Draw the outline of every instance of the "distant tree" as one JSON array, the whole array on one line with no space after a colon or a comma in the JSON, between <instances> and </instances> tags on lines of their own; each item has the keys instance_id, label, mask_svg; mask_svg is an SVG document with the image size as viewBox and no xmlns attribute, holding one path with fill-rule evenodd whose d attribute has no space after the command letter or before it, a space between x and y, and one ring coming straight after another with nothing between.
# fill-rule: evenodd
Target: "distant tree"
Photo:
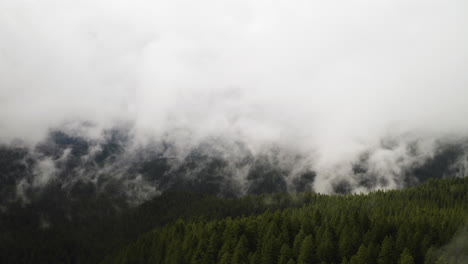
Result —
<instances>
[{"instance_id":1,"label":"distant tree","mask_svg":"<svg viewBox=\"0 0 468 264\"><path fill-rule=\"evenodd\" d=\"M378 256L380 252L380 248L378 244L372 242L368 245L369 255L369 259L371 263L377 263Z\"/></svg>"},{"instance_id":2,"label":"distant tree","mask_svg":"<svg viewBox=\"0 0 468 264\"><path fill-rule=\"evenodd\" d=\"M288 244L286 243L284 243L281 248L280 250L280 254L278 264L287 264L287 262L291 259L292 255L291 250Z\"/></svg>"},{"instance_id":3,"label":"distant tree","mask_svg":"<svg viewBox=\"0 0 468 264\"><path fill-rule=\"evenodd\" d=\"M276 256L277 252L275 252L275 240L273 239L266 241L262 248L261 253L261 263L263 264L274 263L275 261Z\"/></svg>"},{"instance_id":4,"label":"distant tree","mask_svg":"<svg viewBox=\"0 0 468 264\"><path fill-rule=\"evenodd\" d=\"M342 232L339 241L339 252L340 256L345 257L350 257L357 251L359 244L359 238L358 240L359 235L355 230L346 225L346 226Z\"/></svg>"},{"instance_id":5,"label":"distant tree","mask_svg":"<svg viewBox=\"0 0 468 264\"><path fill-rule=\"evenodd\" d=\"M413 257L408 249L409 248L405 248L401 255L400 256L400 260L399 258L398 264L415 264Z\"/></svg>"},{"instance_id":6,"label":"distant tree","mask_svg":"<svg viewBox=\"0 0 468 264\"><path fill-rule=\"evenodd\" d=\"M251 254L249 258L250 260L250 262L248 263L253 264L260 264L260 257L258 253L256 252L255 252Z\"/></svg>"},{"instance_id":7,"label":"distant tree","mask_svg":"<svg viewBox=\"0 0 468 264\"><path fill-rule=\"evenodd\" d=\"M244 264L248 262L248 250L247 243L248 245L247 239L245 235L242 235L239 240L233 254L232 261L231 263L234 264Z\"/></svg>"},{"instance_id":8,"label":"distant tree","mask_svg":"<svg viewBox=\"0 0 468 264\"><path fill-rule=\"evenodd\" d=\"M365 245L361 245L359 248L357 253L351 258L350 263L351 264L366 264L370 263L369 251L367 247Z\"/></svg>"},{"instance_id":9,"label":"distant tree","mask_svg":"<svg viewBox=\"0 0 468 264\"><path fill-rule=\"evenodd\" d=\"M438 259L438 255L439 255L436 249L433 248L435 247L430 247L427 251L424 258L424 264L436 264L436 263Z\"/></svg>"},{"instance_id":10,"label":"distant tree","mask_svg":"<svg viewBox=\"0 0 468 264\"><path fill-rule=\"evenodd\" d=\"M309 235L305 237L301 245L300 252L298 258L298 264L306 264L313 263L314 259L314 249L311 235Z\"/></svg>"},{"instance_id":11,"label":"distant tree","mask_svg":"<svg viewBox=\"0 0 468 264\"><path fill-rule=\"evenodd\" d=\"M231 256L229 252L226 252L226 253L222 255L220 260L220 264L231 264L230 259L231 261Z\"/></svg>"},{"instance_id":12,"label":"distant tree","mask_svg":"<svg viewBox=\"0 0 468 264\"><path fill-rule=\"evenodd\" d=\"M301 229L300 231L295 237L293 244L293 254L296 258L297 257L299 256L302 244L303 241L306 236L304 232Z\"/></svg>"},{"instance_id":13,"label":"distant tree","mask_svg":"<svg viewBox=\"0 0 468 264\"><path fill-rule=\"evenodd\" d=\"M348 259L345 257L343 257L341 263L342 264L348 264Z\"/></svg>"},{"instance_id":14,"label":"distant tree","mask_svg":"<svg viewBox=\"0 0 468 264\"><path fill-rule=\"evenodd\" d=\"M216 263L217 261L217 256L221 246L221 234L218 232L213 232L210 238L207 251L206 254L206 258L209 260L205 263Z\"/></svg>"},{"instance_id":15,"label":"distant tree","mask_svg":"<svg viewBox=\"0 0 468 264\"><path fill-rule=\"evenodd\" d=\"M261 250L261 263L264 264L274 263L277 261L279 246L281 245L279 239L280 231L276 223L276 221L272 221L269 226L263 238L263 243Z\"/></svg>"},{"instance_id":16,"label":"distant tree","mask_svg":"<svg viewBox=\"0 0 468 264\"><path fill-rule=\"evenodd\" d=\"M317 252L317 258L323 261L328 262L330 263L335 262L337 256L336 255L337 249L335 245L334 235L333 234L331 230L327 227L322 231L320 237L317 241L318 241Z\"/></svg>"},{"instance_id":17,"label":"distant tree","mask_svg":"<svg viewBox=\"0 0 468 264\"><path fill-rule=\"evenodd\" d=\"M386 236L382 243L380 252L378 258L378 264L392 264L396 262L395 255L394 242L392 237L390 236Z\"/></svg>"}]
</instances>

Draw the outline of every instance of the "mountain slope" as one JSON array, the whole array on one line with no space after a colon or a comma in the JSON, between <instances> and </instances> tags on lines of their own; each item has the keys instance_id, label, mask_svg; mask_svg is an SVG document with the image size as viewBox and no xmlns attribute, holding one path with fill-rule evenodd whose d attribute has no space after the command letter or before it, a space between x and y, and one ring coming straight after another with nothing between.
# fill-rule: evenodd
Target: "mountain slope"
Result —
<instances>
[{"instance_id":1,"label":"mountain slope","mask_svg":"<svg viewBox=\"0 0 468 264\"><path fill-rule=\"evenodd\" d=\"M329 196L317 194L308 194L308 201L302 208L288 208L283 210L269 211L255 216L206 221L181 221L149 232L115 254L108 256L103 263L285 263L459 263L465 263L468 259L468 244L466 240L468 221L468 178L447 180L433 180L415 188L395 191L377 192L366 195ZM464 237L463 243L449 244L454 237Z\"/></svg>"}]
</instances>

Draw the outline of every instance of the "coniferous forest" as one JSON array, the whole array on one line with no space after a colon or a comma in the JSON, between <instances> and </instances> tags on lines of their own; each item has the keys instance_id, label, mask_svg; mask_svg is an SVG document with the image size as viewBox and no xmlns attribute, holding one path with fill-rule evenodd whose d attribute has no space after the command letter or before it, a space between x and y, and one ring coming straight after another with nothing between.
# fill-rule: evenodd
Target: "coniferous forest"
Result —
<instances>
[{"instance_id":1,"label":"coniferous forest","mask_svg":"<svg viewBox=\"0 0 468 264\"><path fill-rule=\"evenodd\" d=\"M301 207L278 209L268 209L261 214L220 219L178 220L171 224L153 230L141 236L135 241L106 257L103 263L220 263L224 264L253 263L263 264L348 263L408 264L413 263L467 263L468 258L468 221L468 179L433 180L414 188L384 192L380 191L365 195L354 195L332 196L317 194L279 194L271 196L256 197L278 205L302 203ZM251 213L250 204L246 203L244 209Z\"/></svg>"},{"instance_id":2,"label":"coniferous forest","mask_svg":"<svg viewBox=\"0 0 468 264\"><path fill-rule=\"evenodd\" d=\"M0 148L0 257L0 263L419 263L466 263L468 244L468 177L456 177L456 171L464 168L455 166L457 161L462 159L462 147L441 148L433 158L408 172L400 190L376 191L365 194L351 194L347 182L337 182L331 195L303 191L299 186L310 188L316 174L307 171L287 185L284 176L288 174L275 166L275 162L259 158L246 159L253 167L247 178L249 190L242 195L224 186L238 186L221 173L227 171L222 161L193 152L175 173L167 159L157 159L134 164L129 169L110 171L128 175L138 171L146 180L128 185L129 179L102 175L97 182L81 180L69 185L70 179L79 178L79 171L86 170L105 171L106 164L100 167L100 156L86 164L80 162L88 151L70 153L66 164L56 162L62 174L41 188L34 188L38 160L24 149ZM58 134L45 150L56 149L58 160L66 149L78 149L87 142ZM367 168L365 160L356 165L356 171L350 176L358 180L359 186L373 188L378 180ZM130 190L143 194L151 181L160 185L161 193L134 204ZM120 145L111 140L105 149L110 149L103 159L112 165L118 155L115 151ZM29 181L30 188L20 188ZM193 170L198 165L204 169ZM129 164L124 160L116 163Z\"/></svg>"},{"instance_id":3,"label":"coniferous forest","mask_svg":"<svg viewBox=\"0 0 468 264\"><path fill-rule=\"evenodd\" d=\"M466 263L468 255L468 178L432 179L418 186L399 190L381 191L365 194L329 195L313 193L281 193L245 196L241 198L224 198L203 194L180 192L168 192L135 208L120 208L120 214L110 210L113 205L103 197L81 199L75 203L60 206L69 207L81 214L80 222L66 220L65 216L49 227L36 228L34 207L40 208L41 204L34 204L28 208L13 208L1 218L0 263L231 263L287 263L390 263ZM60 197L46 197L47 203L57 214L56 219L60 219L60 208L53 208L60 205Z\"/></svg>"}]
</instances>

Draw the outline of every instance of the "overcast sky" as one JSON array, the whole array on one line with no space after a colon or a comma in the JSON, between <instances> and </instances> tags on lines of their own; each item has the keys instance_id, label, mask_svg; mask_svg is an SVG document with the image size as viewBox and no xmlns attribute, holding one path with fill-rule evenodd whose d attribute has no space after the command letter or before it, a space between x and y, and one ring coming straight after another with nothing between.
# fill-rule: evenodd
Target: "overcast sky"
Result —
<instances>
[{"instance_id":1,"label":"overcast sky","mask_svg":"<svg viewBox=\"0 0 468 264\"><path fill-rule=\"evenodd\" d=\"M281 142L319 153L327 159L356 152L363 146L372 145L383 137L408 133L433 137L449 134L466 135L468 127L468 2L464 0L335 0L206 1L65 0L49 1L0 0L0 140L7 141L18 138L33 142L43 137L49 128L77 120L90 121L99 126L108 127L122 121L134 124L137 135L154 137L180 130L190 130L194 138L220 135L241 139L248 143Z\"/></svg>"}]
</instances>

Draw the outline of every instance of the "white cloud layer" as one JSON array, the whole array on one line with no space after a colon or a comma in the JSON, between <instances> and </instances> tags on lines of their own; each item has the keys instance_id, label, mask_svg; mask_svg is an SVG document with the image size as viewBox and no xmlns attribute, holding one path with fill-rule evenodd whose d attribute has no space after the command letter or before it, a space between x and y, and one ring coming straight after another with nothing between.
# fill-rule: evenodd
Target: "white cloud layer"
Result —
<instances>
[{"instance_id":1,"label":"white cloud layer","mask_svg":"<svg viewBox=\"0 0 468 264\"><path fill-rule=\"evenodd\" d=\"M0 0L0 137L3 142L18 138L33 142L41 139L49 128L74 120L86 120L105 128L121 122L131 122L141 140L166 134L187 135L179 131L189 131L193 139L219 135L240 139L253 146L270 142L277 142L298 148L302 151L318 153L323 166L342 161L377 143L382 137L407 133L430 138L448 135L465 135L468 131L468 2L464 0L396 0L392 1L350 0L315 1L283 0L257 1L235 0L170 1L44 0L38 1Z\"/></svg>"}]
</instances>

